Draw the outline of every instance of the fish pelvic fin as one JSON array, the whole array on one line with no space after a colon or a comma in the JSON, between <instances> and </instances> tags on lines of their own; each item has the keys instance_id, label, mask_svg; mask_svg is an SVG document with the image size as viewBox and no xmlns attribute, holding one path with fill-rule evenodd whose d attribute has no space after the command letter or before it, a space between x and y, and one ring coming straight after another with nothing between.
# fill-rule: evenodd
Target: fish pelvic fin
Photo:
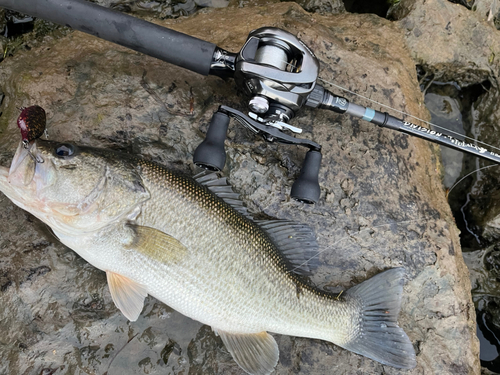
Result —
<instances>
[{"instance_id":1,"label":"fish pelvic fin","mask_svg":"<svg viewBox=\"0 0 500 375\"><path fill-rule=\"evenodd\" d=\"M131 321L136 321L142 311L145 297L147 296L147 291L145 287L135 282L124 276L110 271L106 271L108 284L112 298L117 308L122 312L125 317Z\"/></svg>"},{"instance_id":2,"label":"fish pelvic fin","mask_svg":"<svg viewBox=\"0 0 500 375\"><path fill-rule=\"evenodd\" d=\"M394 268L381 273L352 288L345 293L345 297L356 300L361 307L359 318L359 326L355 337L341 347L393 367L405 369L413 369L416 365L416 358L413 346L405 332L397 325L397 318L400 310L403 287L403 279L405 272L403 268Z\"/></svg>"},{"instance_id":3,"label":"fish pelvic fin","mask_svg":"<svg viewBox=\"0 0 500 375\"><path fill-rule=\"evenodd\" d=\"M252 334L230 333L218 330L215 330L221 338L227 349L231 354L236 363L247 373L253 375L266 375L271 373L277 364L279 356L279 351L278 346L274 338L265 331L260 333Z\"/></svg>"}]
</instances>

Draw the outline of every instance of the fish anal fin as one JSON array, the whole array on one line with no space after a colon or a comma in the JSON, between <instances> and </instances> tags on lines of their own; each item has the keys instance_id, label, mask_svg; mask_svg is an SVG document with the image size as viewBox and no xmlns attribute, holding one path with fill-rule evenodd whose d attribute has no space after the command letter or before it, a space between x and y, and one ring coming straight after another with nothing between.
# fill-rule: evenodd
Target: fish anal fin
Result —
<instances>
[{"instance_id":1,"label":"fish anal fin","mask_svg":"<svg viewBox=\"0 0 500 375\"><path fill-rule=\"evenodd\" d=\"M144 255L161 263L167 264L177 262L184 258L188 254L188 249L179 241L173 237L161 231L154 228L143 226L134 225L130 224L129 227L133 229L135 235L134 240L129 246Z\"/></svg>"},{"instance_id":2,"label":"fish anal fin","mask_svg":"<svg viewBox=\"0 0 500 375\"><path fill-rule=\"evenodd\" d=\"M231 354L236 363L244 370L248 373L254 375L266 375L271 373L274 369L278 361L279 355L278 345L273 337L265 331L263 332L252 334L232 333L216 330L227 349Z\"/></svg>"},{"instance_id":3,"label":"fish anal fin","mask_svg":"<svg viewBox=\"0 0 500 375\"><path fill-rule=\"evenodd\" d=\"M147 290L144 286L139 284L124 276L110 271L106 271L108 284L112 298L117 308L122 312L125 317L131 321L137 320L143 308L144 300L147 295Z\"/></svg>"}]
</instances>

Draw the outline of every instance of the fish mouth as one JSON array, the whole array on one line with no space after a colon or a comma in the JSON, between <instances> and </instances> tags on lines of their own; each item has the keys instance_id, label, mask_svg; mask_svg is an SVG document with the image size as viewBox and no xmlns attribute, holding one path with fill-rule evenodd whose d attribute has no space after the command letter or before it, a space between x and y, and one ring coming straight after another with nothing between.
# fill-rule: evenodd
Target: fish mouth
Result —
<instances>
[{"instance_id":1,"label":"fish mouth","mask_svg":"<svg viewBox=\"0 0 500 375\"><path fill-rule=\"evenodd\" d=\"M29 148L24 147L23 143L20 142L12 161L10 168L2 166L0 166L0 191L16 204L19 205L24 201L22 192L20 188L25 188L30 184L33 179L35 170L34 169L34 162L29 158L31 157Z\"/></svg>"},{"instance_id":2,"label":"fish mouth","mask_svg":"<svg viewBox=\"0 0 500 375\"><path fill-rule=\"evenodd\" d=\"M0 166L0 192L4 193L7 197L9 197L13 195L12 187L9 181L9 168L3 167L5 166Z\"/></svg>"},{"instance_id":3,"label":"fish mouth","mask_svg":"<svg viewBox=\"0 0 500 375\"><path fill-rule=\"evenodd\" d=\"M25 147L23 143L21 142L20 142L17 149L10 166L9 174L11 174L15 171L28 155L30 151L29 148Z\"/></svg>"},{"instance_id":4,"label":"fish mouth","mask_svg":"<svg viewBox=\"0 0 500 375\"><path fill-rule=\"evenodd\" d=\"M21 142L20 142L17 149L12 161L9 171L8 182L19 187L26 187L30 185L35 175L36 167L36 161L35 156L30 152L37 147L33 144L27 147Z\"/></svg>"},{"instance_id":5,"label":"fish mouth","mask_svg":"<svg viewBox=\"0 0 500 375\"><path fill-rule=\"evenodd\" d=\"M17 194L15 189L14 187L9 180L9 168L3 167L5 166L0 166L0 192L4 194L6 196L11 200L15 202L16 202L20 199L19 194Z\"/></svg>"},{"instance_id":6,"label":"fish mouth","mask_svg":"<svg viewBox=\"0 0 500 375\"><path fill-rule=\"evenodd\" d=\"M0 166L0 180L5 180L6 182L9 175L9 168L3 167L5 166Z\"/></svg>"}]
</instances>

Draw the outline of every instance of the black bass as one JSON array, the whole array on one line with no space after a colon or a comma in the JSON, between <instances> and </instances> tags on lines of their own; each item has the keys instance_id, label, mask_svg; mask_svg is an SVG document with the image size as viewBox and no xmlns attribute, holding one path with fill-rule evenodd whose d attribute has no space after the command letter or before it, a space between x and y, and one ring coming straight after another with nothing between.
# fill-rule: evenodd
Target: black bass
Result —
<instances>
[{"instance_id":1,"label":"black bass","mask_svg":"<svg viewBox=\"0 0 500 375\"><path fill-rule=\"evenodd\" d=\"M278 362L278 345L269 332L325 340L385 364L400 368L414 368L416 361L413 346L404 331L397 325L402 289L403 270L399 268L388 270L339 295L330 294L310 286L292 271L294 259L291 264L288 255L316 248L316 243L309 227L287 221L253 221L226 181L207 174L196 181L155 164L130 156L105 150L46 141L37 138L28 149L21 143L9 169L0 166L0 190L17 205L49 225L60 241L96 267L106 272L111 295L116 305L129 320L136 321L142 310L145 297L149 294L183 314L210 326L215 330L236 362L249 374L270 374Z\"/></svg>"}]
</instances>

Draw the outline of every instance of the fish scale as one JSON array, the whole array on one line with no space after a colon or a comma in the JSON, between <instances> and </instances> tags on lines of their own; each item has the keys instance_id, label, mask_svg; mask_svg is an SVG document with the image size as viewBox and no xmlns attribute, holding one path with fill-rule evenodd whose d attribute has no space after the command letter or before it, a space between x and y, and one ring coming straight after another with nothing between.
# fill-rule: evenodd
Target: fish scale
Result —
<instances>
[{"instance_id":1,"label":"fish scale","mask_svg":"<svg viewBox=\"0 0 500 375\"><path fill-rule=\"evenodd\" d=\"M131 156L104 150L36 139L29 151L39 162L34 163L20 143L10 169L0 167L0 190L16 204L48 224L61 241L94 266L106 272L113 302L132 321L139 317L147 293L183 314L210 326L217 332L237 363L249 374L271 374L279 359L277 342L267 332L326 340L385 364L401 368L415 367L415 355L411 342L397 323L401 300L403 269L388 270L339 295L331 294L304 283L301 278L292 272L285 254L297 256L302 248L314 248L312 234L307 226L286 222L253 222L245 213L235 195L212 175L206 176L202 185L192 179L153 163ZM234 206L215 194L211 189L221 192Z\"/></svg>"}]
</instances>

